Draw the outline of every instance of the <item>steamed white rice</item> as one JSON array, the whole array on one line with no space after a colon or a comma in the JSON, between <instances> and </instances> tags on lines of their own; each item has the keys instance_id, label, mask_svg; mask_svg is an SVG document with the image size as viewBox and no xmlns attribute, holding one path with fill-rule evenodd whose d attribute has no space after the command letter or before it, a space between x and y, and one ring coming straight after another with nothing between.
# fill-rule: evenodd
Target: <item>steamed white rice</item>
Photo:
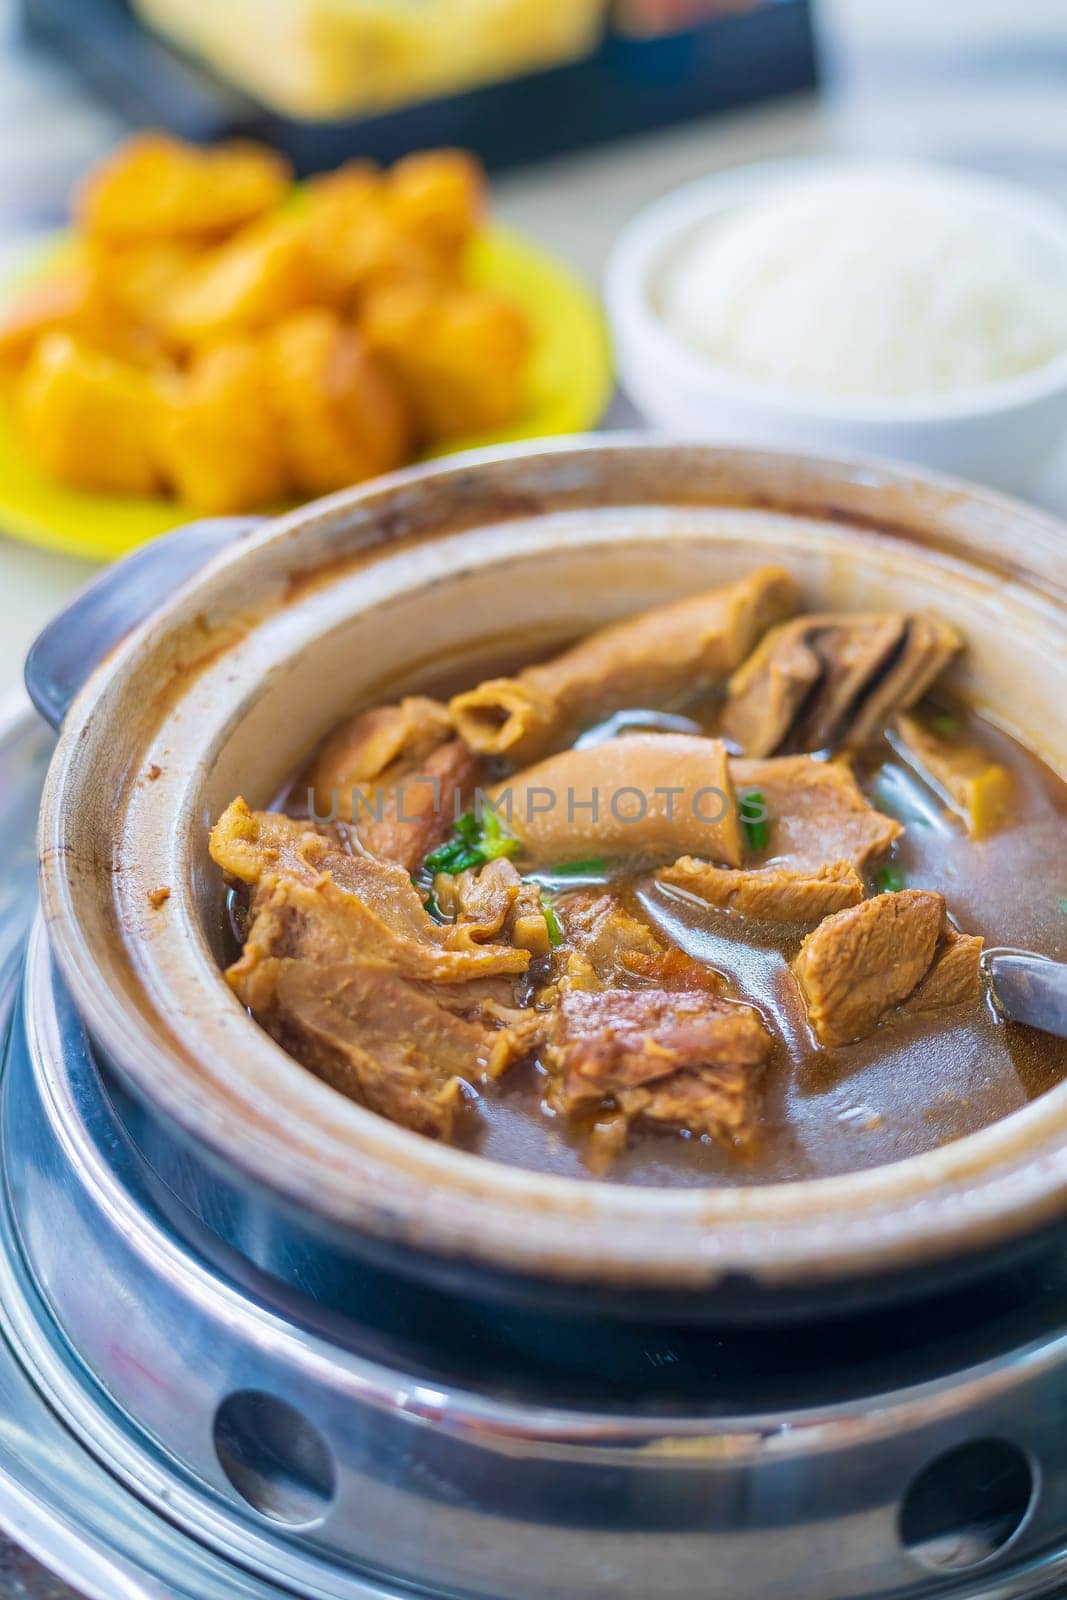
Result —
<instances>
[{"instance_id":1,"label":"steamed white rice","mask_svg":"<svg viewBox=\"0 0 1067 1600\"><path fill-rule=\"evenodd\" d=\"M911 397L969 388L1033 371L1067 351L1067 259L1033 229L1005 224L1004 213L954 181L924 174L823 175L777 187L696 231L666 270L660 286L660 312L669 327L692 347L742 376L786 391L866 399Z\"/></svg>"}]
</instances>

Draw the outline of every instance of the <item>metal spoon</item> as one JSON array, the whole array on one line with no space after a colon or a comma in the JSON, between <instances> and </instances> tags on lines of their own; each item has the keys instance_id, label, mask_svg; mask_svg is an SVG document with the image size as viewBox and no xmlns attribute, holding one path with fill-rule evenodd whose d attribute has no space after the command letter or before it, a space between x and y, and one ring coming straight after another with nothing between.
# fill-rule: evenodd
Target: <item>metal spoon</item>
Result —
<instances>
[{"instance_id":1,"label":"metal spoon","mask_svg":"<svg viewBox=\"0 0 1067 1600\"><path fill-rule=\"evenodd\" d=\"M990 949L983 955L983 965L991 983L993 999L999 1011L1006 1017L1060 1037L1067 1038L1067 964L1026 951L1011 949Z\"/></svg>"}]
</instances>

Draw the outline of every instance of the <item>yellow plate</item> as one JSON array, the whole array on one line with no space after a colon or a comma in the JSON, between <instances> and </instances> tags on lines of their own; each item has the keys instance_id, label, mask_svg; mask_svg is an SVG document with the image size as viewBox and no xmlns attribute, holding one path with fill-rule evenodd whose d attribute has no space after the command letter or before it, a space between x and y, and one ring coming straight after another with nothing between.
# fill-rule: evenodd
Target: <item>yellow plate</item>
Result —
<instances>
[{"instance_id":1,"label":"yellow plate","mask_svg":"<svg viewBox=\"0 0 1067 1600\"><path fill-rule=\"evenodd\" d=\"M522 307L533 329L533 348L529 366L527 400L523 414L505 430L454 441L448 452L517 440L581 432L597 425L609 401L612 382L610 354L603 317L594 295L563 263L522 236L504 228L491 225L474 246L471 267L474 282L506 294ZM176 501L159 498L101 496L67 489L43 476L26 457L15 436L9 415L0 407L0 531L30 543L90 559L110 560L197 515ZM20 275L20 285L45 278L58 257L68 253L72 241L67 235L56 240L35 269Z\"/></svg>"}]
</instances>

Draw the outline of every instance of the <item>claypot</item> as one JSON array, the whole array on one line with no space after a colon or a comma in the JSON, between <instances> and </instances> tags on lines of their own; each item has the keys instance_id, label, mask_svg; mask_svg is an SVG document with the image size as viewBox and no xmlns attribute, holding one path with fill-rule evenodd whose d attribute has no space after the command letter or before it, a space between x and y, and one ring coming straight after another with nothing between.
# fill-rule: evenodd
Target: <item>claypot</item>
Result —
<instances>
[{"instance_id":1,"label":"claypot","mask_svg":"<svg viewBox=\"0 0 1067 1600\"><path fill-rule=\"evenodd\" d=\"M1067 1084L990 1127L930 1153L840 1178L748 1188L660 1189L561 1179L487 1161L395 1127L320 1083L260 1030L223 982L223 892L206 850L208 826L236 793L262 807L338 718L445 662L476 669L506 649L540 651L609 619L739 575L761 560L787 562L813 608L936 605L971 641L954 679L975 704L1067 776L1067 533L1039 513L991 495L892 468L615 438L485 454L413 470L237 532L98 664L65 713L40 817L41 886L51 949L134 1123L177 1139L189 1163L306 1238L412 1276L551 1304L702 1308L857 1288L868 1294L909 1274L933 1277L1019 1249L1058 1223L1067 1205ZM30 664L37 701L63 711L64 680L110 640L127 612L218 543L219 528L177 534L110 574L45 635Z\"/></svg>"}]
</instances>

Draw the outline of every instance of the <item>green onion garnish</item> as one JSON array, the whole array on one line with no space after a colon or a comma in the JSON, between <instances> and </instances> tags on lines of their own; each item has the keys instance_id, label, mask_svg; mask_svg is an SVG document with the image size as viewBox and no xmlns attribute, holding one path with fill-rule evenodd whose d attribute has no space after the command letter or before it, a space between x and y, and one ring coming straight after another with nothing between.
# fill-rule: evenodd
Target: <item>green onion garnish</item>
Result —
<instances>
[{"instance_id":1,"label":"green onion garnish","mask_svg":"<svg viewBox=\"0 0 1067 1600\"><path fill-rule=\"evenodd\" d=\"M480 842L482 830L477 817L474 812L468 812L457 819L454 825L454 832L471 847L477 847Z\"/></svg>"},{"instance_id":2,"label":"green onion garnish","mask_svg":"<svg viewBox=\"0 0 1067 1600\"><path fill-rule=\"evenodd\" d=\"M442 873L454 875L475 864L480 864L483 858L478 851L459 838L448 841L427 857L424 864L425 870L433 876Z\"/></svg>"},{"instance_id":3,"label":"green onion garnish","mask_svg":"<svg viewBox=\"0 0 1067 1600\"><path fill-rule=\"evenodd\" d=\"M482 821L483 834L480 849L487 860L516 856L521 851L521 841L503 831L499 815L495 811L485 810Z\"/></svg>"},{"instance_id":4,"label":"green onion garnish","mask_svg":"<svg viewBox=\"0 0 1067 1600\"><path fill-rule=\"evenodd\" d=\"M945 736L949 736L958 732L960 727L959 719L949 712L940 712L935 714L930 718L930 722L935 731Z\"/></svg>"},{"instance_id":5,"label":"green onion garnish","mask_svg":"<svg viewBox=\"0 0 1067 1600\"><path fill-rule=\"evenodd\" d=\"M607 860L603 857L595 857L580 861L565 863L554 866L549 871L549 876L573 876L584 875L595 876L604 874L607 869Z\"/></svg>"},{"instance_id":6,"label":"green onion garnish","mask_svg":"<svg viewBox=\"0 0 1067 1600\"><path fill-rule=\"evenodd\" d=\"M1067 915L1067 895L1062 895L1057 897L1056 903L1059 910Z\"/></svg>"},{"instance_id":7,"label":"green onion garnish","mask_svg":"<svg viewBox=\"0 0 1067 1600\"><path fill-rule=\"evenodd\" d=\"M432 876L442 873L455 875L471 867L484 865L490 860L517 855L522 848L519 840L504 833L499 817L492 810L486 810L481 819L473 812L466 813L455 822L453 836L424 859L424 870Z\"/></svg>"},{"instance_id":8,"label":"green onion garnish","mask_svg":"<svg viewBox=\"0 0 1067 1600\"><path fill-rule=\"evenodd\" d=\"M550 902L546 901L542 892L541 905L547 929L549 941L552 947L558 947L563 943L564 937L563 929L556 911Z\"/></svg>"},{"instance_id":9,"label":"green onion garnish","mask_svg":"<svg viewBox=\"0 0 1067 1600\"><path fill-rule=\"evenodd\" d=\"M886 864L878 873L876 879L876 886L879 893L899 892L905 888L906 881L903 872L895 864Z\"/></svg>"},{"instance_id":10,"label":"green onion garnish","mask_svg":"<svg viewBox=\"0 0 1067 1600\"><path fill-rule=\"evenodd\" d=\"M424 869L431 877L436 876L438 872L449 870L448 864L453 858L455 852L451 849L443 846L427 856L424 862Z\"/></svg>"},{"instance_id":11,"label":"green onion garnish","mask_svg":"<svg viewBox=\"0 0 1067 1600\"><path fill-rule=\"evenodd\" d=\"M766 849L769 839L769 830L764 795L759 790L746 790L742 797L739 814L749 847L756 851ZM746 816L746 807L761 813L755 817Z\"/></svg>"}]
</instances>

